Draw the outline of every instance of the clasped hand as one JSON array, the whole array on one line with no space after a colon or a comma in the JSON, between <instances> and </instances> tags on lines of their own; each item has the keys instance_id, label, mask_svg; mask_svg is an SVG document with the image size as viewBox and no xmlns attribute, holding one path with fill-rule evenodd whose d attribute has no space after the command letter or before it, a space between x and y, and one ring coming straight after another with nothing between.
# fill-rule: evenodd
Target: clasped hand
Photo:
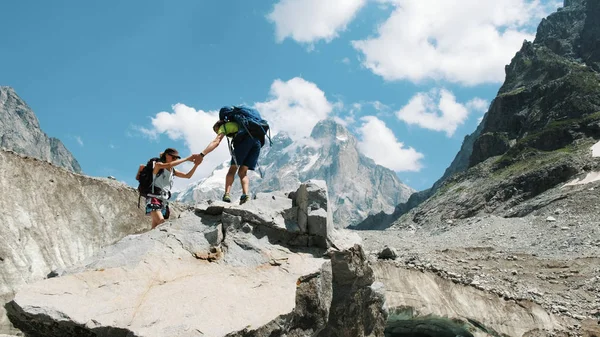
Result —
<instances>
[{"instance_id":1,"label":"clasped hand","mask_svg":"<svg viewBox=\"0 0 600 337\"><path fill-rule=\"evenodd\" d=\"M195 165L200 165L202 163L203 159L203 157L199 154L192 154L190 157L190 161L193 161Z\"/></svg>"}]
</instances>

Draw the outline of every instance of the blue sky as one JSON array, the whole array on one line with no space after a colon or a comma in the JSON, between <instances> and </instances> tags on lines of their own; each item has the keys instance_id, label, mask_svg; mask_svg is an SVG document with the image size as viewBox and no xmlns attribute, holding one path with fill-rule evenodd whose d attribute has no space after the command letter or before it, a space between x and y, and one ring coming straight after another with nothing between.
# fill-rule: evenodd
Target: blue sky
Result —
<instances>
[{"instance_id":1,"label":"blue sky","mask_svg":"<svg viewBox=\"0 0 600 337\"><path fill-rule=\"evenodd\" d=\"M0 85L10 85L32 107L47 135L61 139L82 165L84 173L93 176L113 176L134 186L137 166L167 147L177 147L182 155L202 150L213 136L211 129L217 110L224 105L244 103L258 107L276 130L289 132L300 140L320 118L333 117L345 123L359 139L362 152L379 163L394 170L405 183L418 190L430 187L443 173L459 149L465 135L473 132L504 79L504 68L525 39L532 40L539 20L562 4L554 1L506 0L490 2L463 0L460 7L443 0L363 0L191 1L115 1L89 2L58 0L52 1L21 0L4 3L0 15L0 29L4 33L0 50ZM224 145L202 163L193 180L201 179L228 156Z\"/></svg>"}]
</instances>

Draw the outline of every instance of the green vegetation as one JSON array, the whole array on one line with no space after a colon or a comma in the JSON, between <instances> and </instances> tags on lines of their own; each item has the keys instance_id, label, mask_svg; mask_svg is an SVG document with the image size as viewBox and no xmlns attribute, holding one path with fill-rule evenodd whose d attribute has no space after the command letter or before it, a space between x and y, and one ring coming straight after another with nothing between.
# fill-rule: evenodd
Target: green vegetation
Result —
<instances>
[{"instance_id":1,"label":"green vegetation","mask_svg":"<svg viewBox=\"0 0 600 337\"><path fill-rule=\"evenodd\" d=\"M522 86L509 92L503 93L498 95L498 97L504 97L518 94L526 90L524 86Z\"/></svg>"},{"instance_id":2,"label":"green vegetation","mask_svg":"<svg viewBox=\"0 0 600 337\"><path fill-rule=\"evenodd\" d=\"M592 122L600 121L600 111L580 118L576 118L550 122L545 128L540 131L528 135L522 138L501 157L496 163L498 168L502 169L516 165L520 166L532 164L529 158L535 158L537 162L544 162L548 160L555 160L557 155L574 152L577 148L570 143L567 145L551 151L545 151L536 149L536 143L543 139L559 139L562 134L564 134L576 124L576 127L583 126ZM545 159L546 156L550 159Z\"/></svg>"},{"instance_id":3,"label":"green vegetation","mask_svg":"<svg viewBox=\"0 0 600 337\"><path fill-rule=\"evenodd\" d=\"M599 76L594 72L587 68L580 68L573 71L568 75L568 81L574 86L573 90L579 93L584 95L590 93L596 93L600 91L600 85Z\"/></svg>"},{"instance_id":4,"label":"green vegetation","mask_svg":"<svg viewBox=\"0 0 600 337\"><path fill-rule=\"evenodd\" d=\"M544 167L553 165L566 155L564 154L575 152L576 147L570 144L569 146L552 151L542 151L527 147L521 152L519 157L515 156L510 160L505 158L506 154L497 161L497 165L501 168L492 173L493 178L502 180L506 178L527 172L538 170Z\"/></svg>"}]
</instances>

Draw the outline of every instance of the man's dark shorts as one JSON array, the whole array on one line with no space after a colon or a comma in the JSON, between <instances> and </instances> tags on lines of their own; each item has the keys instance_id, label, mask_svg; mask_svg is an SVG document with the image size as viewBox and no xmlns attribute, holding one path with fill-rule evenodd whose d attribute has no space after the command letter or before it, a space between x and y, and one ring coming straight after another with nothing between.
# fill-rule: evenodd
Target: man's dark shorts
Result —
<instances>
[{"instance_id":1,"label":"man's dark shorts","mask_svg":"<svg viewBox=\"0 0 600 337\"><path fill-rule=\"evenodd\" d=\"M256 167L260 153L261 148L261 144L259 140L255 138L248 137L233 143L235 160L235 162L233 157L230 165L236 165L236 161L238 166L247 166L249 170L254 170Z\"/></svg>"}]
</instances>

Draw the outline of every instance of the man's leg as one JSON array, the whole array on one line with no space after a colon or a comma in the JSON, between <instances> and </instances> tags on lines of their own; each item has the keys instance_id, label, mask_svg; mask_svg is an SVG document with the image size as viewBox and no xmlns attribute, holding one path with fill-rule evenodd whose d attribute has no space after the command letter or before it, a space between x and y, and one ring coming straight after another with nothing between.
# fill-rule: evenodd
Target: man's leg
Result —
<instances>
[{"instance_id":1,"label":"man's leg","mask_svg":"<svg viewBox=\"0 0 600 337\"><path fill-rule=\"evenodd\" d=\"M242 165L239 169L238 174L241 183L242 189L244 195L248 195L249 189L249 178L247 174L248 170L247 166Z\"/></svg>"},{"instance_id":2,"label":"man's leg","mask_svg":"<svg viewBox=\"0 0 600 337\"><path fill-rule=\"evenodd\" d=\"M225 193L228 194L230 193L232 186L234 182L235 174L237 170L237 166L233 165L231 165L226 175L225 184Z\"/></svg>"}]
</instances>

